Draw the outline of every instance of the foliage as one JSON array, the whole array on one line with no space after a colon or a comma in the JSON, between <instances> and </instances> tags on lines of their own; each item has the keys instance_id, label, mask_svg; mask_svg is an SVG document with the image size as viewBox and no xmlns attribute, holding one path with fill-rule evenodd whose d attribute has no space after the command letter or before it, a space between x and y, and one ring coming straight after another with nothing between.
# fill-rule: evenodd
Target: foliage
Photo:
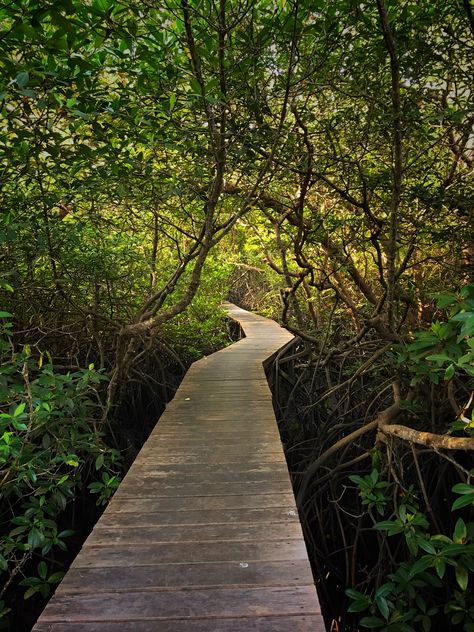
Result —
<instances>
[{"instance_id":1,"label":"foliage","mask_svg":"<svg viewBox=\"0 0 474 632\"><path fill-rule=\"evenodd\" d=\"M57 550L67 550L67 539L74 533L70 528L61 528L62 516L66 508L75 498L84 484L102 473L102 477L108 477L106 488L99 490L101 502L108 499L113 490L108 472L115 472L120 465L120 454L106 446L97 422L98 413L101 409L96 390L105 377L92 367L61 373L55 370L48 353L34 356L28 344L20 351L14 351L10 341L12 323L8 318L3 325L3 335L1 339L0 398L0 476L2 491L1 513L2 533L0 552L0 569L3 585L2 596L11 583L21 577L25 568L36 574L22 578L19 585L26 587L25 600L38 592L47 598L51 588L62 578L62 572L53 570L55 565L54 556ZM36 561L33 568L30 560Z\"/></svg>"},{"instance_id":2,"label":"foliage","mask_svg":"<svg viewBox=\"0 0 474 632\"><path fill-rule=\"evenodd\" d=\"M231 267L221 256L210 256L206 263L206 270L198 291L188 309L170 322L163 328L168 339L173 341L173 347L184 363L190 363L200 358L203 354L207 355L229 344L228 322L224 311L221 306L222 298L226 291Z\"/></svg>"},{"instance_id":3,"label":"foliage","mask_svg":"<svg viewBox=\"0 0 474 632\"><path fill-rule=\"evenodd\" d=\"M462 631L471 632L474 628L474 605L472 593L468 586L474 572L474 522L465 523L462 518L457 518L451 538L441 533L429 534L429 522L416 503L399 504L396 518L374 523L374 529L390 536L400 535L405 542L407 558L380 585L372 596L353 589L347 589L346 594L352 601L348 612L362 612L369 609L370 616L364 616L360 621L361 626L372 629L379 629L383 632L414 632L418 629L428 632L439 613L444 610L453 625L462 625ZM453 510L468 505L474 506L473 485L459 484L453 487L454 492L464 494L453 503ZM361 497L365 499L366 493L362 478L358 485ZM385 480L387 489L391 484ZM470 502L458 503L462 499Z\"/></svg>"},{"instance_id":4,"label":"foliage","mask_svg":"<svg viewBox=\"0 0 474 632\"><path fill-rule=\"evenodd\" d=\"M439 308L447 311L449 318L447 322L434 321L431 325L430 330L415 332L415 340L405 346L405 350L399 354L399 364L406 364L413 376L411 384L415 385L425 378L434 384L439 384L441 378L448 382L456 376L465 375L474 379L474 284L468 284L461 289L458 295L454 294L435 294Z\"/></svg>"},{"instance_id":5,"label":"foliage","mask_svg":"<svg viewBox=\"0 0 474 632\"><path fill-rule=\"evenodd\" d=\"M366 505L369 510L375 508L380 515L384 514L387 502L387 498L384 490L389 486L389 482L379 480L379 472L374 468L371 473L363 477L357 475L353 475L349 477L352 482L358 485L363 506Z\"/></svg>"},{"instance_id":6,"label":"foliage","mask_svg":"<svg viewBox=\"0 0 474 632\"><path fill-rule=\"evenodd\" d=\"M125 400L137 383L157 389L150 367L159 372L165 402L167 358L186 364L227 340L218 306L230 290L234 299L281 317L282 322L301 337L285 409L289 413L298 469L313 495L304 502L313 518L327 505L325 492L338 499L350 464L374 454L371 434L350 444L348 460L334 460L339 476L318 487L310 467L354 433L393 405L392 392L407 422L434 433L472 431L473 283L458 293L444 293L472 281L474 246L472 238L473 92L470 88L474 24L469 2L321 0L229 2L97 0L25 1L4 3L0 9L0 271L2 275L0 325L6 354L3 419L15 450L31 452L31 468L25 463L19 485L29 486L24 503L37 499L43 471L53 487L44 493L48 507L86 481L102 503L116 487L115 456L104 445L103 431L116 431ZM403 448L389 440L379 460L408 479L403 493L432 472L432 461L424 461L419 475L412 445ZM381 515L388 510L388 486L376 466L370 474L351 468L352 482L361 485L363 509ZM356 557L359 530L335 500L331 536L318 538L327 560L345 549L346 532L357 533L353 553ZM51 571L35 560L28 589L46 593ZM358 564L344 560L345 565L325 561L336 586L346 583ZM12 505L19 517L45 509L24 507L18 498ZM449 318L435 320L432 294ZM35 527L29 524L15 537L24 544ZM328 551L334 533L341 529L343 542ZM334 599L333 619L341 620L341 599ZM399 364L385 361L395 344ZM44 546L35 531L33 537L35 555ZM58 445L41 447L45 435ZM45 422L58 430L45 432Z\"/></svg>"}]
</instances>

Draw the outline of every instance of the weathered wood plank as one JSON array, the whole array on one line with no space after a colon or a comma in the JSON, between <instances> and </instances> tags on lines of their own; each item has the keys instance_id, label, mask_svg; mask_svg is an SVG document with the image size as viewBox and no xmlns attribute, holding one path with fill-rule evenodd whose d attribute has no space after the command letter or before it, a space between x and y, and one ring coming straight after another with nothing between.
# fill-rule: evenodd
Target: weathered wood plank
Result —
<instances>
[{"instance_id":1,"label":"weathered wood plank","mask_svg":"<svg viewBox=\"0 0 474 632\"><path fill-rule=\"evenodd\" d=\"M171 497L176 498L184 498L197 496L204 497L208 496L237 495L274 494L285 493L288 489L288 480L280 481L276 480L251 482L213 482L174 484L164 484L162 479L151 476L145 476L140 479L129 479L123 482L116 494L116 498L135 498L139 495L153 496L155 498Z\"/></svg>"},{"instance_id":2,"label":"weathered wood plank","mask_svg":"<svg viewBox=\"0 0 474 632\"><path fill-rule=\"evenodd\" d=\"M279 462L248 464L235 464L230 468L224 464L185 464L167 465L153 464L149 465L136 463L127 476L133 479L138 479L144 476L153 476L162 479L164 484L174 484L178 485L184 482L229 482L240 481L244 482L276 480L289 480L289 474L285 463Z\"/></svg>"},{"instance_id":3,"label":"weathered wood plank","mask_svg":"<svg viewBox=\"0 0 474 632\"><path fill-rule=\"evenodd\" d=\"M58 589L57 594L69 594L109 592L112 584L115 591L144 590L167 590L189 588L212 589L222 587L286 587L300 585L311 585L313 580L306 560L293 560L282 563L271 561L251 561L244 563L229 562L209 563L164 564L159 566L133 566L125 569L119 567L82 568L73 566Z\"/></svg>"},{"instance_id":4,"label":"weathered wood plank","mask_svg":"<svg viewBox=\"0 0 474 632\"><path fill-rule=\"evenodd\" d=\"M133 632L254 632L325 632L324 623L319 615L310 616L304 615L289 616L249 617L215 619L185 619L159 620L159 628L154 627L153 621L133 621ZM130 621L90 621L86 623L40 623L35 628L35 632L130 632Z\"/></svg>"},{"instance_id":5,"label":"weathered wood plank","mask_svg":"<svg viewBox=\"0 0 474 632\"><path fill-rule=\"evenodd\" d=\"M152 566L168 563L178 563L185 559L188 563L199 562L210 562L233 561L237 563L252 561L287 561L308 559L304 540L298 540L279 541L277 546L272 542L245 542L231 541L225 542L217 541L212 543L202 542L158 543L116 547L117 546L95 546L88 541L74 562L75 568L96 568L140 566Z\"/></svg>"},{"instance_id":6,"label":"weathered wood plank","mask_svg":"<svg viewBox=\"0 0 474 632\"><path fill-rule=\"evenodd\" d=\"M256 453L248 455L236 453L220 453L214 454L210 453L204 454L188 454L154 455L149 452L138 455L137 460L138 463L151 465L156 464L197 464L202 463L204 459L209 463L215 464L248 463L246 464L269 463L277 462L286 463L283 453L274 452L274 453Z\"/></svg>"},{"instance_id":7,"label":"weathered wood plank","mask_svg":"<svg viewBox=\"0 0 474 632\"><path fill-rule=\"evenodd\" d=\"M201 542L264 541L301 539L302 534L299 522L266 523L247 523L207 525L205 529L201 526L191 525L172 525L124 527L121 523L115 526L104 526L100 523L95 527L88 540L88 544L95 545L117 545L146 544L174 542Z\"/></svg>"},{"instance_id":8,"label":"weathered wood plank","mask_svg":"<svg viewBox=\"0 0 474 632\"><path fill-rule=\"evenodd\" d=\"M183 414L175 414L170 411L165 412L160 422L163 425L177 425L184 424L189 427L199 426L203 425L205 427L205 422L213 422L217 421L222 422L220 425L238 426L242 425L244 433L248 426L250 427L272 429L275 423L274 414L269 411L264 414L261 411L257 413L252 410L243 410L233 409L227 413L225 411L219 411L216 407L211 411L201 413L197 410ZM214 427L220 424L213 424Z\"/></svg>"},{"instance_id":9,"label":"weathered wood plank","mask_svg":"<svg viewBox=\"0 0 474 632\"><path fill-rule=\"evenodd\" d=\"M233 427L225 428L200 428L193 426L189 429L184 427L178 428L164 427L160 435L154 435L153 439L169 445L175 446L181 444L188 445L191 441L197 446L202 446L211 441L215 441L220 445L240 443L242 447L256 442L271 443L276 447L280 447L281 443L280 436L273 430L269 428L260 430L250 429L245 432L238 432Z\"/></svg>"},{"instance_id":10,"label":"weathered wood plank","mask_svg":"<svg viewBox=\"0 0 474 632\"><path fill-rule=\"evenodd\" d=\"M194 429L199 427L203 430L230 431L234 430L240 426L243 436L250 431L257 432L261 430L265 432L270 432L274 425L275 421L268 416L267 418L254 415L254 414L246 416L234 414L224 418L222 413L210 413L205 416L201 417L195 414L186 416L180 415L176 417L168 416L163 418L161 422L164 429L169 429L173 428L179 430L183 428L189 428Z\"/></svg>"},{"instance_id":11,"label":"weathered wood plank","mask_svg":"<svg viewBox=\"0 0 474 632\"><path fill-rule=\"evenodd\" d=\"M100 525L121 525L125 527L168 525L204 525L252 523L272 524L276 522L299 522L298 515L294 503L282 507L268 508L213 510L206 509L202 510L174 512L170 511L151 511L149 507L138 514L137 512L115 512L111 504L100 520Z\"/></svg>"},{"instance_id":12,"label":"weathered wood plank","mask_svg":"<svg viewBox=\"0 0 474 632\"><path fill-rule=\"evenodd\" d=\"M184 619L196 617L217 618L223 617L284 615L319 614L319 609L314 586L293 586L289 588L272 587L258 588L234 588L228 589L157 591L116 593L65 595L58 593L43 614L43 621L121 621L162 620L170 618L179 618Z\"/></svg>"},{"instance_id":13,"label":"weathered wood plank","mask_svg":"<svg viewBox=\"0 0 474 632\"><path fill-rule=\"evenodd\" d=\"M182 452L202 453L204 454L218 450L222 452L241 452L245 453L276 452L281 452L281 442L277 440L266 441L262 439L257 445L249 440L244 436L238 444L234 439L226 440L216 436L212 445L203 441L198 441L191 439L187 441L181 439L164 441L158 434L147 441L147 450L151 451L155 454L159 454L168 450L176 454Z\"/></svg>"},{"instance_id":14,"label":"weathered wood plank","mask_svg":"<svg viewBox=\"0 0 474 632\"><path fill-rule=\"evenodd\" d=\"M110 511L129 513L140 513L160 511L169 511L183 513L191 512L197 510L249 509L256 508L280 508L294 505L294 499L291 494L280 494L269 495L249 495L189 497L185 499L175 498L160 498L140 496L135 498L122 499L118 497L113 500L110 506Z\"/></svg>"},{"instance_id":15,"label":"weathered wood plank","mask_svg":"<svg viewBox=\"0 0 474 632\"><path fill-rule=\"evenodd\" d=\"M165 419L172 414L176 415L178 414L198 419L204 415L211 419L216 418L219 414L225 421L228 418L226 412L231 404L233 411L238 411L240 406L246 403L240 398L230 403L228 399L212 401L206 400L205 402L197 400L177 404L170 407L165 415ZM252 404L251 408L247 409L246 413L236 418L240 421L251 420L258 420L263 426L265 422L275 421L272 418L274 411L269 405L262 403L262 405ZM195 417L193 410L199 407L199 416Z\"/></svg>"}]
</instances>

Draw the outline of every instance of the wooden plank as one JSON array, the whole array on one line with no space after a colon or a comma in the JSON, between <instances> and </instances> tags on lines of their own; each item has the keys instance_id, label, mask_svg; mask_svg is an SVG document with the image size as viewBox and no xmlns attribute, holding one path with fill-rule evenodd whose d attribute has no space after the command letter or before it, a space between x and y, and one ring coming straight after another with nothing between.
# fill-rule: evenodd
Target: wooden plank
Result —
<instances>
[{"instance_id":1,"label":"wooden plank","mask_svg":"<svg viewBox=\"0 0 474 632\"><path fill-rule=\"evenodd\" d=\"M150 437L147 449L158 450L165 448L169 446L170 452L193 449L195 451L209 451L209 441L214 441L213 445L221 449L235 449L237 443L240 451L249 452L254 450L255 443L257 443L256 435L250 437L244 436L240 436L240 444L239 442L239 434L233 433L203 431L198 438L197 435L181 434L176 433L165 436L158 436ZM266 448L272 452L281 451L282 445L280 438L275 436L267 435L260 439L259 450Z\"/></svg>"},{"instance_id":2,"label":"wooden plank","mask_svg":"<svg viewBox=\"0 0 474 632\"><path fill-rule=\"evenodd\" d=\"M115 512L115 505L110 505L99 521L102 526L118 525L129 527L171 525L206 525L252 523L272 524L278 522L299 522L298 516L294 502L283 507L267 508L213 510L205 509L201 510L176 512L168 511L151 511L149 506L139 513L125 511Z\"/></svg>"},{"instance_id":3,"label":"wooden plank","mask_svg":"<svg viewBox=\"0 0 474 632\"><path fill-rule=\"evenodd\" d=\"M186 619L196 617L217 618L226 617L307 614L319 614L319 609L314 586L293 586L289 588L272 587L258 588L241 588L206 590L194 590L143 592L136 591L121 593L81 594L73 596L58 593L43 614L43 621L128 621L153 620L158 621L170 618Z\"/></svg>"},{"instance_id":4,"label":"wooden plank","mask_svg":"<svg viewBox=\"0 0 474 632\"><path fill-rule=\"evenodd\" d=\"M261 427L273 428L275 424L274 411L268 410L265 414L261 411L255 411L248 409L239 410L234 407L230 410L226 411L219 411L215 406L212 411L201 412L194 410L185 414L175 414L170 411L165 411L160 422L161 427L165 424L169 423L176 424L180 422L191 428L195 425L200 426L206 422L219 421L226 422L230 425L238 426L243 425L244 432L246 428L246 423L251 427L253 423L256 428Z\"/></svg>"},{"instance_id":5,"label":"wooden plank","mask_svg":"<svg viewBox=\"0 0 474 632\"><path fill-rule=\"evenodd\" d=\"M234 414L229 414L225 419L221 413L210 413L203 417L197 415L189 416L169 416L163 417L160 423L163 429L180 428L209 430L214 429L218 431L231 431L240 428L243 436L252 431L256 432L260 430L270 432L274 427L275 421L269 416L257 416L253 414L245 416Z\"/></svg>"},{"instance_id":6,"label":"wooden plank","mask_svg":"<svg viewBox=\"0 0 474 632\"><path fill-rule=\"evenodd\" d=\"M206 400L206 405L201 401L194 400L185 403L181 402L167 409L165 419L172 413L175 415L189 416L191 420L198 419L204 416L210 419L217 419L217 415L221 415L221 419L228 420L229 406L231 406L231 410L235 411L233 419L240 421L258 419L262 422L271 420L274 424L274 412L272 407L267 403L258 404L252 402L252 406L247 407L245 414L238 415L239 408L242 404L242 398L237 398L234 402L230 402L228 398L220 401L210 402ZM194 411L199 404L199 415L195 415Z\"/></svg>"},{"instance_id":7,"label":"wooden plank","mask_svg":"<svg viewBox=\"0 0 474 632\"><path fill-rule=\"evenodd\" d=\"M170 445L174 442L183 441L192 441L197 445L203 444L213 440L219 443L235 443L240 441L242 445L249 443L273 441L278 446L282 445L279 433L274 429L270 427L260 430L250 429L243 433L242 430L237 430L234 426L218 428L200 427L196 425L182 427L162 427L162 431L152 436L161 441Z\"/></svg>"},{"instance_id":8,"label":"wooden plank","mask_svg":"<svg viewBox=\"0 0 474 632\"><path fill-rule=\"evenodd\" d=\"M284 493L288 491L288 480L281 481L275 480L251 482L206 482L200 483L166 484L160 477L145 476L141 478L129 478L123 482L115 496L117 498L136 498L143 495L159 498L169 497L178 498L184 498L196 496L204 497L208 496L269 494Z\"/></svg>"},{"instance_id":9,"label":"wooden plank","mask_svg":"<svg viewBox=\"0 0 474 632\"><path fill-rule=\"evenodd\" d=\"M308 559L305 544L302 538L298 540L279 541L277 546L272 542L240 542L236 541L220 542L200 542L160 543L135 545L118 547L114 546L95 546L87 542L74 563L75 568L96 568L142 566L155 566L161 564L178 563L185 559L188 563L199 562L213 562L232 561L238 563L246 563L250 560L257 561L282 561L303 560Z\"/></svg>"},{"instance_id":10,"label":"wooden plank","mask_svg":"<svg viewBox=\"0 0 474 632\"><path fill-rule=\"evenodd\" d=\"M249 455L239 454L239 452L215 454L209 453L205 454L159 455L155 455L150 452L138 455L137 460L138 464L167 464L171 465L178 464L198 464L202 463L204 458L208 462L213 464L248 463L246 464L271 463L278 462L283 463L287 463L282 452L268 453L257 453Z\"/></svg>"},{"instance_id":11,"label":"wooden plank","mask_svg":"<svg viewBox=\"0 0 474 632\"><path fill-rule=\"evenodd\" d=\"M284 563L271 561L249 561L247 563L224 562L210 563L165 564L158 566L147 566L84 568L72 567L58 589L57 594L70 594L110 592L110 585L114 586L114 593L133 590L167 590L187 588L212 589L222 587L280 587L302 585L311 585L313 579L306 560L291 560Z\"/></svg>"},{"instance_id":12,"label":"wooden plank","mask_svg":"<svg viewBox=\"0 0 474 632\"><path fill-rule=\"evenodd\" d=\"M155 458L157 463L165 461L170 457L174 460L180 458L185 462L186 458L191 457L201 458L201 462L214 462L220 459L233 461L236 460L245 462L251 460L258 460L262 455L262 462L265 462L264 457L272 457L271 461L278 460L283 462L281 446L273 444L264 444L248 447L244 444L243 446L228 444L221 445L217 443L213 446L206 447L202 446L176 446L171 448L171 454L167 454L166 445L160 442L155 443L151 441L143 455L149 458Z\"/></svg>"},{"instance_id":13,"label":"wooden plank","mask_svg":"<svg viewBox=\"0 0 474 632\"><path fill-rule=\"evenodd\" d=\"M266 395L270 394L268 384L258 383L254 380L249 383L244 381L234 380L230 382L216 384L207 382L200 383L197 379L189 383L181 384L179 398L183 396L187 397L200 396L203 394L227 394L231 396L238 394L242 396Z\"/></svg>"},{"instance_id":14,"label":"wooden plank","mask_svg":"<svg viewBox=\"0 0 474 632\"><path fill-rule=\"evenodd\" d=\"M88 540L88 544L96 546L101 545L120 545L164 543L171 542L199 542L266 541L302 539L302 531L298 522L262 523L239 523L231 524L207 525L204 530L202 526L190 525L165 525L125 527L121 524L107 526L100 523L95 527Z\"/></svg>"},{"instance_id":15,"label":"wooden plank","mask_svg":"<svg viewBox=\"0 0 474 632\"><path fill-rule=\"evenodd\" d=\"M154 627L153 621L133 621L133 632L254 632L326 632L322 618L318 615L296 615L292 616L247 617L216 619L184 619L160 620L158 628ZM130 632L130 621L89 621L85 623L40 623L34 628L34 632Z\"/></svg>"},{"instance_id":16,"label":"wooden plank","mask_svg":"<svg viewBox=\"0 0 474 632\"><path fill-rule=\"evenodd\" d=\"M207 437L202 440L198 440L191 438L186 441L185 438L164 440L160 435L151 436L147 443L147 449L152 451L157 454L163 451L169 450L174 453L184 452L199 452L201 453L214 452L218 449L219 451L252 453L264 451L267 452L281 452L281 441L277 438L269 440L265 440L261 439L258 443L254 441L249 441L244 435L240 442L236 442L234 438L227 439L216 435L211 446Z\"/></svg>"},{"instance_id":17,"label":"wooden plank","mask_svg":"<svg viewBox=\"0 0 474 632\"><path fill-rule=\"evenodd\" d=\"M227 509L278 508L294 506L294 497L290 494L279 494L263 495L249 495L189 497L185 499L175 498L166 498L142 497L121 499L115 496L109 507L110 511L128 513L138 513L162 511L170 511L178 513L185 513L197 510L222 510Z\"/></svg>"},{"instance_id":18,"label":"wooden plank","mask_svg":"<svg viewBox=\"0 0 474 632\"><path fill-rule=\"evenodd\" d=\"M180 393L180 397L172 400L167 406L167 410L171 410L179 406L183 408L190 408L197 400L209 409L213 408L215 402L216 406L220 402L226 405L235 401L241 401L248 400L249 405L253 408L265 408L269 409L268 397L269 393L260 389L251 392L238 389L234 391L225 390L221 391L221 389L214 386L212 389L202 389L190 392L183 388L183 392L184 398ZM211 405L210 400L212 399L216 400Z\"/></svg>"},{"instance_id":19,"label":"wooden plank","mask_svg":"<svg viewBox=\"0 0 474 632\"><path fill-rule=\"evenodd\" d=\"M179 406L185 409L190 409L195 401L199 400L203 407L204 413L208 409L211 411L219 402L210 403L208 398L213 396L219 399L220 391L218 386L215 386L207 392L200 391L194 394L186 394L186 389L183 389L183 396L176 397L167 405L166 410L169 411ZM260 389L256 396L252 394L248 399L252 409L256 409L260 408L264 409L271 410L271 402L269 402L269 391L262 392ZM228 401L234 399L241 400L246 398L247 391L240 390L233 393L226 392L222 394L226 396L220 398L224 404ZM257 398L261 395L261 399Z\"/></svg>"},{"instance_id":20,"label":"wooden plank","mask_svg":"<svg viewBox=\"0 0 474 632\"><path fill-rule=\"evenodd\" d=\"M222 482L232 482L239 481L246 482L275 480L283 480L290 481L286 463L279 461L278 462L249 464L242 463L233 465L230 469L226 464L177 464L173 465L161 464L153 464L149 465L135 463L126 478L137 479L146 476L158 477L166 484L174 484L178 485L184 482L214 482L218 480Z\"/></svg>"}]
</instances>

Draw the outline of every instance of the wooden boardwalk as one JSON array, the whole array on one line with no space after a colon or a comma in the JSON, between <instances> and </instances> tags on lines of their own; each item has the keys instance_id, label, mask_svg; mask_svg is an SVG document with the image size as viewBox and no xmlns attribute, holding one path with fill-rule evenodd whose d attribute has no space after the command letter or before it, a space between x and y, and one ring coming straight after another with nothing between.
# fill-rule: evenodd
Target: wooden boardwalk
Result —
<instances>
[{"instance_id":1,"label":"wooden boardwalk","mask_svg":"<svg viewBox=\"0 0 474 632\"><path fill-rule=\"evenodd\" d=\"M247 337L193 365L115 495L37 623L34 632L293 632L323 632L324 627L304 542L262 362L293 337L274 322L227 304L229 314L240 323Z\"/></svg>"}]
</instances>

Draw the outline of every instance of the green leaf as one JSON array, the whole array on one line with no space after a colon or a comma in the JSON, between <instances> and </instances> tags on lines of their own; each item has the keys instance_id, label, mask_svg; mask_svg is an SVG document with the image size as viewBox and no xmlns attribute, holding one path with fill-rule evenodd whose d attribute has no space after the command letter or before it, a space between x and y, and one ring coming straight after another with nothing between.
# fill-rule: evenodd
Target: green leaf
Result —
<instances>
[{"instance_id":1,"label":"green leaf","mask_svg":"<svg viewBox=\"0 0 474 632\"><path fill-rule=\"evenodd\" d=\"M0 311L0 318L9 318L13 317L13 314L7 311Z\"/></svg>"},{"instance_id":2,"label":"green leaf","mask_svg":"<svg viewBox=\"0 0 474 632\"><path fill-rule=\"evenodd\" d=\"M358 485L364 485L365 483L364 479L361 477L357 475L351 475L347 478L353 482Z\"/></svg>"},{"instance_id":3,"label":"green leaf","mask_svg":"<svg viewBox=\"0 0 474 632\"><path fill-rule=\"evenodd\" d=\"M449 381L454 376L455 372L455 368L453 364L450 364L446 369L444 375L444 379L445 381Z\"/></svg>"},{"instance_id":4,"label":"green leaf","mask_svg":"<svg viewBox=\"0 0 474 632\"><path fill-rule=\"evenodd\" d=\"M39 586L32 586L26 591L24 595L24 599L27 600L38 592L39 592Z\"/></svg>"},{"instance_id":5,"label":"green leaf","mask_svg":"<svg viewBox=\"0 0 474 632\"><path fill-rule=\"evenodd\" d=\"M458 584L463 591L467 590L468 582L468 571L466 567L462 564L458 563L455 570L456 578Z\"/></svg>"},{"instance_id":6,"label":"green leaf","mask_svg":"<svg viewBox=\"0 0 474 632\"><path fill-rule=\"evenodd\" d=\"M467 536L467 529L466 525L462 519L463 518L459 518L456 523L454 532L454 536L453 538L454 542L462 544L466 540Z\"/></svg>"},{"instance_id":7,"label":"green leaf","mask_svg":"<svg viewBox=\"0 0 474 632\"><path fill-rule=\"evenodd\" d=\"M464 337L470 336L474 334L474 315L472 314L471 313L471 317L464 322L460 333L461 336Z\"/></svg>"},{"instance_id":8,"label":"green leaf","mask_svg":"<svg viewBox=\"0 0 474 632\"><path fill-rule=\"evenodd\" d=\"M407 510L406 506L402 504L399 508L399 516L401 521L405 523L407 519Z\"/></svg>"},{"instance_id":9,"label":"green leaf","mask_svg":"<svg viewBox=\"0 0 474 632\"><path fill-rule=\"evenodd\" d=\"M463 287L460 291L461 296L465 299L469 297L473 298L474 296L474 283L469 283Z\"/></svg>"},{"instance_id":10,"label":"green leaf","mask_svg":"<svg viewBox=\"0 0 474 632\"><path fill-rule=\"evenodd\" d=\"M428 556L424 556L416 561L411 567L409 573L410 579L419 573L424 571L432 565L432 559Z\"/></svg>"},{"instance_id":11,"label":"green leaf","mask_svg":"<svg viewBox=\"0 0 474 632\"><path fill-rule=\"evenodd\" d=\"M192 90L195 94L200 95L202 94L201 87L199 83L196 79L192 78L190 81L190 85Z\"/></svg>"},{"instance_id":12,"label":"green leaf","mask_svg":"<svg viewBox=\"0 0 474 632\"><path fill-rule=\"evenodd\" d=\"M394 535L403 532L404 528L402 525L395 521L382 521L375 524L374 527L375 529L388 532L388 535Z\"/></svg>"},{"instance_id":13,"label":"green leaf","mask_svg":"<svg viewBox=\"0 0 474 632\"><path fill-rule=\"evenodd\" d=\"M76 109L75 109L71 111L74 115L86 121L89 121L89 117L90 118L88 114L80 110Z\"/></svg>"},{"instance_id":14,"label":"green leaf","mask_svg":"<svg viewBox=\"0 0 474 632\"><path fill-rule=\"evenodd\" d=\"M474 485L472 485L465 483L458 483L452 487L452 491L458 494L474 494Z\"/></svg>"},{"instance_id":15,"label":"green leaf","mask_svg":"<svg viewBox=\"0 0 474 632\"><path fill-rule=\"evenodd\" d=\"M463 364L472 363L474 360L474 355L473 351L469 351L469 352L458 358L457 361L458 366Z\"/></svg>"},{"instance_id":16,"label":"green leaf","mask_svg":"<svg viewBox=\"0 0 474 632\"><path fill-rule=\"evenodd\" d=\"M99 482L95 482L88 485L88 489L89 489L91 493L100 493L104 486L103 483Z\"/></svg>"},{"instance_id":17,"label":"green leaf","mask_svg":"<svg viewBox=\"0 0 474 632\"><path fill-rule=\"evenodd\" d=\"M379 617L375 617L371 616L373 617L365 617L360 620L360 624L364 627L371 628L371 629L378 628L385 626L385 621Z\"/></svg>"},{"instance_id":18,"label":"green leaf","mask_svg":"<svg viewBox=\"0 0 474 632\"><path fill-rule=\"evenodd\" d=\"M354 589L348 589L344 592L347 596L354 600L350 605L348 609L349 612L360 612L367 609L371 604L371 598L367 595L364 594Z\"/></svg>"},{"instance_id":19,"label":"green leaf","mask_svg":"<svg viewBox=\"0 0 474 632\"><path fill-rule=\"evenodd\" d=\"M8 568L8 563L4 556L0 554L0 571L6 571Z\"/></svg>"},{"instance_id":20,"label":"green leaf","mask_svg":"<svg viewBox=\"0 0 474 632\"><path fill-rule=\"evenodd\" d=\"M376 597L375 601L378 608L380 612L386 621L388 621L390 610L387 601L384 597Z\"/></svg>"},{"instance_id":21,"label":"green leaf","mask_svg":"<svg viewBox=\"0 0 474 632\"><path fill-rule=\"evenodd\" d=\"M18 92L23 96L29 98L35 98L37 95L35 91L30 89L25 90L23 89L22 89Z\"/></svg>"},{"instance_id":22,"label":"green leaf","mask_svg":"<svg viewBox=\"0 0 474 632\"><path fill-rule=\"evenodd\" d=\"M15 79L16 82L19 88L24 88L28 85L29 81L29 73L25 71L18 73L18 74Z\"/></svg>"},{"instance_id":23,"label":"green leaf","mask_svg":"<svg viewBox=\"0 0 474 632\"><path fill-rule=\"evenodd\" d=\"M57 490L53 493L53 498L54 500L61 509L64 510L66 506L67 502L65 495L61 492L61 491Z\"/></svg>"},{"instance_id":24,"label":"green leaf","mask_svg":"<svg viewBox=\"0 0 474 632\"><path fill-rule=\"evenodd\" d=\"M29 545L33 548L35 548L42 545L44 538L43 534L35 527L33 527L30 531L28 535L28 539L27 540Z\"/></svg>"},{"instance_id":25,"label":"green leaf","mask_svg":"<svg viewBox=\"0 0 474 632\"><path fill-rule=\"evenodd\" d=\"M370 598L366 595L354 589L350 588L345 590L345 594L352 599L360 599L367 598L370 603Z\"/></svg>"},{"instance_id":26,"label":"green leaf","mask_svg":"<svg viewBox=\"0 0 474 632\"><path fill-rule=\"evenodd\" d=\"M390 582L381 585L376 592L376 597L386 597L392 593L394 589L394 585Z\"/></svg>"},{"instance_id":27,"label":"green leaf","mask_svg":"<svg viewBox=\"0 0 474 632\"><path fill-rule=\"evenodd\" d=\"M13 417L17 417L21 415L24 411L26 407L26 403L23 402L17 406L13 414Z\"/></svg>"},{"instance_id":28,"label":"green leaf","mask_svg":"<svg viewBox=\"0 0 474 632\"><path fill-rule=\"evenodd\" d=\"M451 508L452 511L462 508L474 503L474 494L470 495L466 495L462 496L454 501Z\"/></svg>"},{"instance_id":29,"label":"green leaf","mask_svg":"<svg viewBox=\"0 0 474 632\"><path fill-rule=\"evenodd\" d=\"M25 532L28 528L27 526L19 526L10 531L9 536L13 538Z\"/></svg>"},{"instance_id":30,"label":"green leaf","mask_svg":"<svg viewBox=\"0 0 474 632\"><path fill-rule=\"evenodd\" d=\"M432 544L427 540L421 537L418 541L420 548L427 552L427 553L434 554L436 553L436 551Z\"/></svg>"},{"instance_id":31,"label":"green leaf","mask_svg":"<svg viewBox=\"0 0 474 632\"><path fill-rule=\"evenodd\" d=\"M446 567L446 564L443 558L439 558L435 560L435 570L441 580L444 576Z\"/></svg>"},{"instance_id":32,"label":"green leaf","mask_svg":"<svg viewBox=\"0 0 474 632\"><path fill-rule=\"evenodd\" d=\"M368 602L365 600L354 600L348 608L348 612L360 612L366 610L370 605L370 599Z\"/></svg>"},{"instance_id":33,"label":"green leaf","mask_svg":"<svg viewBox=\"0 0 474 632\"><path fill-rule=\"evenodd\" d=\"M453 358L445 354L433 354L428 356L425 358L432 361L443 363L444 362L452 362Z\"/></svg>"},{"instance_id":34,"label":"green leaf","mask_svg":"<svg viewBox=\"0 0 474 632\"><path fill-rule=\"evenodd\" d=\"M462 311L452 316L451 320L457 322L463 322L473 317L472 313L466 311Z\"/></svg>"},{"instance_id":35,"label":"green leaf","mask_svg":"<svg viewBox=\"0 0 474 632\"><path fill-rule=\"evenodd\" d=\"M437 299L437 304L440 309L443 309L457 302L457 297L455 294L443 293L438 293L433 295L433 298Z\"/></svg>"},{"instance_id":36,"label":"green leaf","mask_svg":"<svg viewBox=\"0 0 474 632\"><path fill-rule=\"evenodd\" d=\"M47 580L46 579L48 573L48 569L47 564L43 561L39 563L37 568L39 577L43 580Z\"/></svg>"},{"instance_id":37,"label":"green leaf","mask_svg":"<svg viewBox=\"0 0 474 632\"><path fill-rule=\"evenodd\" d=\"M15 429L21 431L26 431L28 427L27 426L25 423L20 422L13 420L13 422L12 422Z\"/></svg>"},{"instance_id":38,"label":"green leaf","mask_svg":"<svg viewBox=\"0 0 474 632\"><path fill-rule=\"evenodd\" d=\"M72 536L75 532L74 530L69 529L67 530L62 531L58 534L58 538L64 538Z\"/></svg>"}]
</instances>

